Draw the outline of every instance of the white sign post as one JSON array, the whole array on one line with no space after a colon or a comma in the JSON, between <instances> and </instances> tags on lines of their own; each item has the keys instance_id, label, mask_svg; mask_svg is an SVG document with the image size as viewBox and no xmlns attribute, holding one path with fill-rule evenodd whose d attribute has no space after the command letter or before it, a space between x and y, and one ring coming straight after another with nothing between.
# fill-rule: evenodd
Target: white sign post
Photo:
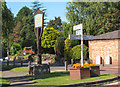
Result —
<instances>
[{"instance_id":1,"label":"white sign post","mask_svg":"<svg viewBox=\"0 0 120 87\"><path fill-rule=\"evenodd\" d=\"M83 67L83 29L82 24L78 24L80 25L73 26L73 30L77 30L77 32L80 32L76 34L78 35L81 35L81 64Z\"/></svg>"}]
</instances>

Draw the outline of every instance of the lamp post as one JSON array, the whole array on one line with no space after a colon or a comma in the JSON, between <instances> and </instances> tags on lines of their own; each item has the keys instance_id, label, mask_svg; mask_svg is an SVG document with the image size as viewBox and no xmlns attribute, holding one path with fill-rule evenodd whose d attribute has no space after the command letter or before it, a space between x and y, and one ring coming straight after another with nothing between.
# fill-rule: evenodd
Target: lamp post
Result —
<instances>
[{"instance_id":1,"label":"lamp post","mask_svg":"<svg viewBox=\"0 0 120 87\"><path fill-rule=\"evenodd\" d=\"M38 57L37 60L37 64L42 64L41 53L41 37L43 32L43 28L44 24L43 26L44 22L44 16L45 12L44 12L38 8L37 8L36 12L33 14L34 18L34 27L35 25L34 30L37 40L37 53Z\"/></svg>"}]
</instances>

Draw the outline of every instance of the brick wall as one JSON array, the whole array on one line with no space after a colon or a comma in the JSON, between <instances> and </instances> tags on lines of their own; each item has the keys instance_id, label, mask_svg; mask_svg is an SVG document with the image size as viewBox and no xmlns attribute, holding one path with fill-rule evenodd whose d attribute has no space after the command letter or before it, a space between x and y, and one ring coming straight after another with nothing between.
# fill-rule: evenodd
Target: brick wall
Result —
<instances>
[{"instance_id":1,"label":"brick wall","mask_svg":"<svg viewBox=\"0 0 120 87\"><path fill-rule=\"evenodd\" d=\"M96 56L100 56L104 61L104 65L105 63L105 56L110 56L112 59L112 63L113 65L117 65L118 63L118 57L120 57L120 40L116 40L118 39L114 40L97 40L89 41L89 58L92 59L94 64L96 64Z\"/></svg>"}]
</instances>

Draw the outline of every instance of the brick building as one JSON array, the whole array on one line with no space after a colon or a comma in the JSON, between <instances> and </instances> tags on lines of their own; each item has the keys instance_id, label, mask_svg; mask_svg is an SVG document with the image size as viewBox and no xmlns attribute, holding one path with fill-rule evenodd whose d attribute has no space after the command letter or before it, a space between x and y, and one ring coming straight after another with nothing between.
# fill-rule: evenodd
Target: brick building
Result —
<instances>
[{"instance_id":1,"label":"brick building","mask_svg":"<svg viewBox=\"0 0 120 87\"><path fill-rule=\"evenodd\" d=\"M111 32L99 35L100 36L96 36L95 35L94 40L90 40L88 41L89 43L89 57L92 63L97 64L104 64L102 63L107 64L117 65L119 64L120 66L120 30L116 30L116 31Z\"/></svg>"}]
</instances>

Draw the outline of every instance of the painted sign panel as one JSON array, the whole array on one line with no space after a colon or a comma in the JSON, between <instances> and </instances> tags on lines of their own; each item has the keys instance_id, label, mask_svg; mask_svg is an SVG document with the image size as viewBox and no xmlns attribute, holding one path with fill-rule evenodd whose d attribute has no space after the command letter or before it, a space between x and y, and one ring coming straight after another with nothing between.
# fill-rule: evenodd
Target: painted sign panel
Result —
<instances>
[{"instance_id":1,"label":"painted sign panel","mask_svg":"<svg viewBox=\"0 0 120 87\"><path fill-rule=\"evenodd\" d=\"M73 26L73 30L78 30L82 29L82 24L77 25Z\"/></svg>"},{"instance_id":2,"label":"painted sign panel","mask_svg":"<svg viewBox=\"0 0 120 87\"><path fill-rule=\"evenodd\" d=\"M42 14L38 14L34 16L35 24L35 28L40 27L42 27Z\"/></svg>"},{"instance_id":3,"label":"painted sign panel","mask_svg":"<svg viewBox=\"0 0 120 87\"><path fill-rule=\"evenodd\" d=\"M69 35L69 39L77 40L81 40L81 35ZM83 35L83 40L93 40L94 38L94 36L90 35Z\"/></svg>"}]
</instances>

